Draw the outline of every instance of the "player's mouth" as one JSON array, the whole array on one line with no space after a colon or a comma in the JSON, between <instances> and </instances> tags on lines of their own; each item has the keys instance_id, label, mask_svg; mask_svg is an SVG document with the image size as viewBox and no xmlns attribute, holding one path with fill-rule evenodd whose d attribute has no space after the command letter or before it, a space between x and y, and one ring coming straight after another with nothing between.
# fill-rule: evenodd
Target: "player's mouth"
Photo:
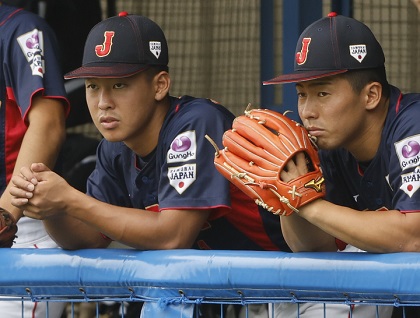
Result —
<instances>
[{"instance_id":1,"label":"player's mouth","mask_svg":"<svg viewBox=\"0 0 420 318\"><path fill-rule=\"evenodd\" d=\"M320 137L318 136L322 135L323 131L321 128L313 126L308 126L310 127L306 127L307 130L309 134L313 135L311 136Z\"/></svg>"},{"instance_id":2,"label":"player's mouth","mask_svg":"<svg viewBox=\"0 0 420 318\"><path fill-rule=\"evenodd\" d=\"M116 128L119 123L119 119L118 121L115 117L109 116L101 116L99 119L99 121L102 127L106 129L111 129Z\"/></svg>"}]
</instances>

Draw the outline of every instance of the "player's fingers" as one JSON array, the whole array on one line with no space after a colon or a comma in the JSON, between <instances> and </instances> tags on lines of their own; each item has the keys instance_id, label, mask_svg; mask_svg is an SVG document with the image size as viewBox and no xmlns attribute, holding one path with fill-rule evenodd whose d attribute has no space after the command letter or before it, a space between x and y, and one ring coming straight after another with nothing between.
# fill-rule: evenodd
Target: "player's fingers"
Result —
<instances>
[{"instance_id":1,"label":"player's fingers","mask_svg":"<svg viewBox=\"0 0 420 318\"><path fill-rule=\"evenodd\" d=\"M50 170L45 164L41 163L34 163L32 164L31 165L31 170L35 172L37 172L50 171Z\"/></svg>"},{"instance_id":2,"label":"player's fingers","mask_svg":"<svg viewBox=\"0 0 420 318\"><path fill-rule=\"evenodd\" d=\"M296 163L296 167L300 174L305 174L309 172L308 169L308 163L305 154L302 152L301 152L297 154L294 159Z\"/></svg>"},{"instance_id":3,"label":"player's fingers","mask_svg":"<svg viewBox=\"0 0 420 318\"><path fill-rule=\"evenodd\" d=\"M12 205L19 208L23 208L24 206L28 204L29 201L28 198L16 197L12 197L11 202Z\"/></svg>"},{"instance_id":4,"label":"player's fingers","mask_svg":"<svg viewBox=\"0 0 420 318\"><path fill-rule=\"evenodd\" d=\"M284 169L280 172L280 179L284 182L288 182L298 177L299 176L298 171L298 170L294 161L293 160L289 160L286 164Z\"/></svg>"},{"instance_id":5,"label":"player's fingers","mask_svg":"<svg viewBox=\"0 0 420 318\"><path fill-rule=\"evenodd\" d=\"M29 167L24 166L20 168L20 176L25 180L32 183L32 184L36 185L38 182L38 181L35 174L34 173Z\"/></svg>"},{"instance_id":6,"label":"player's fingers","mask_svg":"<svg viewBox=\"0 0 420 318\"><path fill-rule=\"evenodd\" d=\"M25 189L19 188L21 187L11 186L9 190L9 192L12 196L13 197L19 199L29 199L33 197L34 193ZM32 183L31 185L30 183L29 185L33 187Z\"/></svg>"},{"instance_id":7,"label":"player's fingers","mask_svg":"<svg viewBox=\"0 0 420 318\"><path fill-rule=\"evenodd\" d=\"M9 192L13 197L20 198L26 198L28 199L33 197L33 191L29 191L25 189L19 188L21 187L11 186L9 190ZM33 187L32 183L31 185L30 183L29 185Z\"/></svg>"},{"instance_id":8,"label":"player's fingers","mask_svg":"<svg viewBox=\"0 0 420 318\"><path fill-rule=\"evenodd\" d=\"M13 175L11 181L13 185L12 188L13 188L17 191L19 189L28 192L33 192L35 188L35 185L27 180L26 177L21 176L17 175Z\"/></svg>"},{"instance_id":9,"label":"player's fingers","mask_svg":"<svg viewBox=\"0 0 420 318\"><path fill-rule=\"evenodd\" d=\"M280 173L280 180L284 182L287 182L291 180L291 178L290 178L288 173L284 170L283 169Z\"/></svg>"},{"instance_id":10,"label":"player's fingers","mask_svg":"<svg viewBox=\"0 0 420 318\"><path fill-rule=\"evenodd\" d=\"M36 212L32 212L29 208L23 211L23 215L31 218L41 220L42 218L42 216Z\"/></svg>"},{"instance_id":11,"label":"player's fingers","mask_svg":"<svg viewBox=\"0 0 420 318\"><path fill-rule=\"evenodd\" d=\"M306 174L308 172L306 160L304 153L298 153L293 159L288 161L285 166L285 169L282 170L280 174L280 179L284 182L288 182L297 178L302 175Z\"/></svg>"}]
</instances>

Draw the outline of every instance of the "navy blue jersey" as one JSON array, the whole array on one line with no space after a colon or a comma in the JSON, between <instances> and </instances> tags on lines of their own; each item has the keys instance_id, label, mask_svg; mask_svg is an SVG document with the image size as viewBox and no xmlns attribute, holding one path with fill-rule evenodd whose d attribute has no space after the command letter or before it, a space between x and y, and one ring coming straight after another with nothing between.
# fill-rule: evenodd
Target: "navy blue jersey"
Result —
<instances>
[{"instance_id":1,"label":"navy blue jersey","mask_svg":"<svg viewBox=\"0 0 420 318\"><path fill-rule=\"evenodd\" d=\"M330 151L320 150L321 164L326 181L327 199L339 205L347 206L357 210L387 210L396 209L406 213L420 211L420 151L420 94L402 94L396 87L391 87L390 103L387 118L382 133L380 145L374 158L365 167L354 158L348 151L341 149Z\"/></svg>"},{"instance_id":2,"label":"navy blue jersey","mask_svg":"<svg viewBox=\"0 0 420 318\"><path fill-rule=\"evenodd\" d=\"M67 103L62 75L59 65L56 39L52 31L43 19L32 13L3 4L0 7L0 59L2 63L0 70L0 173L0 193L4 191L13 171L22 140L27 128L25 121L34 94L39 93L47 97L61 99ZM46 66L44 61L49 61Z\"/></svg>"},{"instance_id":3,"label":"navy blue jersey","mask_svg":"<svg viewBox=\"0 0 420 318\"><path fill-rule=\"evenodd\" d=\"M203 249L239 249L262 250L289 250L281 235L279 217L258 208L255 203L236 188L217 171L213 163L215 150L205 137L206 133L222 148L222 134L231 127L234 115L222 106L209 100L184 96L180 98L171 97L171 106L160 132L157 148L146 158L140 158L122 142L110 142L103 139L98 148L96 168L88 180L87 194L99 200L115 205L157 211L176 209L193 209L212 210L210 215L193 247Z\"/></svg>"}]
</instances>

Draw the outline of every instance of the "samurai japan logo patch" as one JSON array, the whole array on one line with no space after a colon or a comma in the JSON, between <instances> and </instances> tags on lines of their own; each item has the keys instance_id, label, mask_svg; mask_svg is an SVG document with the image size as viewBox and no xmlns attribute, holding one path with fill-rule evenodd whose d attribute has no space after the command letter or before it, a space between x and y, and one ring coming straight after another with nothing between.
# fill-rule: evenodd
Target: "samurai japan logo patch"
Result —
<instances>
[{"instance_id":1,"label":"samurai japan logo patch","mask_svg":"<svg viewBox=\"0 0 420 318\"><path fill-rule=\"evenodd\" d=\"M420 188L420 167L416 167L414 171L406 174L401 175L402 180L402 184L400 188L402 190L410 197Z\"/></svg>"},{"instance_id":2,"label":"samurai japan logo patch","mask_svg":"<svg viewBox=\"0 0 420 318\"><path fill-rule=\"evenodd\" d=\"M158 59L160 55L161 51L161 42L157 41L150 41L149 43L149 47L152 54Z\"/></svg>"},{"instance_id":3,"label":"samurai japan logo patch","mask_svg":"<svg viewBox=\"0 0 420 318\"><path fill-rule=\"evenodd\" d=\"M358 45L350 45L349 47L350 53L350 55L354 58L360 63L362 63L363 59L365 58L367 54L367 50L366 45L362 44Z\"/></svg>"}]
</instances>

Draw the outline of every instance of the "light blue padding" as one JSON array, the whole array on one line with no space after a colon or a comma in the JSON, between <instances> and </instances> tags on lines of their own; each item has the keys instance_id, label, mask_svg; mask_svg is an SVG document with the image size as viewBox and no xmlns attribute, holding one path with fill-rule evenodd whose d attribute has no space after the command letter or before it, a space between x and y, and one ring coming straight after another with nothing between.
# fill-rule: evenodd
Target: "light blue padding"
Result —
<instances>
[{"instance_id":1,"label":"light blue padding","mask_svg":"<svg viewBox=\"0 0 420 318\"><path fill-rule=\"evenodd\" d=\"M104 298L162 303L162 299L168 304L209 302L241 303L296 301L315 301L330 302L361 301L374 304L420 304L420 253L371 254L367 253L297 253L246 251L208 251L192 250L140 251L125 249L92 249L73 251L65 251L58 249L0 249L0 295L29 298L34 300L55 299L67 299L95 300Z\"/></svg>"},{"instance_id":2,"label":"light blue padding","mask_svg":"<svg viewBox=\"0 0 420 318\"><path fill-rule=\"evenodd\" d=\"M163 307L162 304L155 302L148 302L143 305L141 314L140 318L192 318L194 311L194 304L167 304Z\"/></svg>"}]
</instances>

